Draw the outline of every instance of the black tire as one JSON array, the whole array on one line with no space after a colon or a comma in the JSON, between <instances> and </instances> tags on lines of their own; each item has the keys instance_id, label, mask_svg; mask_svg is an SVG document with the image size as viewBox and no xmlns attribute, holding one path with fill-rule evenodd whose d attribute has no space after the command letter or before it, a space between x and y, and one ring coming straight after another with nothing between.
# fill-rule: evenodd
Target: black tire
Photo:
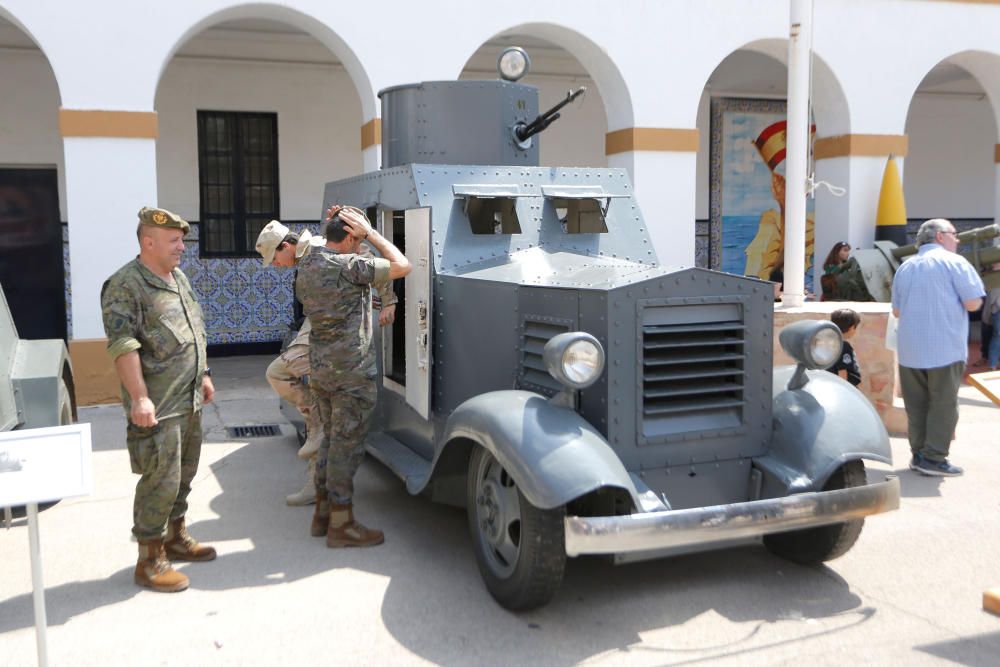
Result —
<instances>
[{"instance_id":1,"label":"black tire","mask_svg":"<svg viewBox=\"0 0 1000 667\"><path fill-rule=\"evenodd\" d=\"M467 513L473 545L480 573L489 592L499 604L511 611L524 611L544 605L552 598L562 582L566 560L564 534L565 506L545 511L531 505L517 487L515 482L488 450L477 448L470 458L467 486Z\"/></svg>"},{"instance_id":2,"label":"black tire","mask_svg":"<svg viewBox=\"0 0 1000 667\"><path fill-rule=\"evenodd\" d=\"M856 519L848 522L795 531L764 536L763 541L766 548L776 555L794 562L807 565L820 563L840 557L852 548L861 533L865 519ZM857 460L845 463L832 474L823 488L826 491L862 486L867 483L866 473L863 461Z\"/></svg>"}]
</instances>

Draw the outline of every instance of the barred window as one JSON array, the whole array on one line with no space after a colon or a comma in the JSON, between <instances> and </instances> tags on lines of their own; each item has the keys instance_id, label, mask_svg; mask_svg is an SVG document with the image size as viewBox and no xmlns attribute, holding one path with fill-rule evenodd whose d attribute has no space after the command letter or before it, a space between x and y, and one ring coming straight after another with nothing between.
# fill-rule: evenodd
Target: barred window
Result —
<instances>
[{"instance_id":1,"label":"barred window","mask_svg":"<svg viewBox=\"0 0 1000 667\"><path fill-rule=\"evenodd\" d=\"M269 220L279 218L277 113L203 111L199 110L197 114L198 128L200 204L200 248L202 257L237 257L254 255L257 236Z\"/></svg>"}]
</instances>

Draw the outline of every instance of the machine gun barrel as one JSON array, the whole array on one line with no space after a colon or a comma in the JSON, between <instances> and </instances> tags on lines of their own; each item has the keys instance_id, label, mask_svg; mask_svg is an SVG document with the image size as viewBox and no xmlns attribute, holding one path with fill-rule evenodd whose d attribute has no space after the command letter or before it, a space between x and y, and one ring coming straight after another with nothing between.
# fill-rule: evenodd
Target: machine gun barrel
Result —
<instances>
[{"instance_id":1,"label":"machine gun barrel","mask_svg":"<svg viewBox=\"0 0 1000 667\"><path fill-rule=\"evenodd\" d=\"M532 136L546 129L549 125L560 117L559 111L586 91L586 87L581 87L577 89L569 91L564 99L546 111L538 115L534 120L527 124L523 124L519 123L513 130L518 141L523 142Z\"/></svg>"},{"instance_id":2,"label":"machine gun barrel","mask_svg":"<svg viewBox=\"0 0 1000 667\"><path fill-rule=\"evenodd\" d=\"M974 244L974 252L979 252L980 257L984 256L990 250L990 248L979 250L977 246L981 243L990 241L1000 235L1000 227L996 224L992 224L962 232L956 235L960 245L970 243ZM910 255L916 254L917 250L916 243L892 249L891 253L896 260L901 260ZM970 253L962 253L971 261ZM984 263L992 263L985 260ZM1000 257L999 259L991 261L1000 261Z\"/></svg>"}]
</instances>

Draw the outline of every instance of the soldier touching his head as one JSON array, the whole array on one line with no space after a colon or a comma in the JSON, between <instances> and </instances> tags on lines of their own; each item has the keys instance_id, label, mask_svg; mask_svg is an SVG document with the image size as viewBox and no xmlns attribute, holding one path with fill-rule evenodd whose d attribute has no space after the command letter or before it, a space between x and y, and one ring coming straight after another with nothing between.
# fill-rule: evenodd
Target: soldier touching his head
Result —
<instances>
[{"instance_id":1,"label":"soldier touching his head","mask_svg":"<svg viewBox=\"0 0 1000 667\"><path fill-rule=\"evenodd\" d=\"M139 556L134 576L135 583L160 592L175 592L188 588L188 578L171 567L167 559L193 561L214 560L215 549L198 544L185 529L187 498L198 466L202 441L201 406L213 400L214 388L206 362L206 342L203 316L186 276L178 269L189 224L174 213L159 208L141 208L137 232L140 255L115 272L103 285L101 295L103 320L109 351L122 385L122 399L127 419L127 443L133 472L141 475L135 490L132 532L139 544Z\"/></svg>"},{"instance_id":2,"label":"soldier touching his head","mask_svg":"<svg viewBox=\"0 0 1000 667\"><path fill-rule=\"evenodd\" d=\"M367 528L353 519L353 477L364 455L364 442L375 406L376 392L376 372L372 317L372 284L406 276L410 271L409 261L394 245L374 230L361 210L348 207L332 206L327 212L326 245L314 249L299 261L296 289L312 328L310 339L310 388L320 412L326 435L317 454L316 474L317 502L310 533L317 537L325 534L327 547L372 546L384 542L383 531ZM358 254L364 240L372 244L383 258L366 258Z\"/></svg>"},{"instance_id":3,"label":"soldier touching his head","mask_svg":"<svg viewBox=\"0 0 1000 667\"><path fill-rule=\"evenodd\" d=\"M308 438L298 452L299 458L308 460L305 485L297 492L286 496L286 504L295 506L313 504L316 496L315 477L315 461L324 433L318 410L315 406L304 377L309 375L309 338L312 324L305 318L296 336L287 347L266 369L266 379L281 398L296 406L305 419ZM265 267L272 264L277 267L294 268L313 248L325 245L326 241L323 237L313 236L308 229L299 234L293 233L279 221L271 220L258 235L256 246ZM391 281L382 281L372 285L378 292L380 307L379 323L384 326L394 321L397 298L392 290ZM362 254L367 257L372 255L365 247Z\"/></svg>"}]
</instances>

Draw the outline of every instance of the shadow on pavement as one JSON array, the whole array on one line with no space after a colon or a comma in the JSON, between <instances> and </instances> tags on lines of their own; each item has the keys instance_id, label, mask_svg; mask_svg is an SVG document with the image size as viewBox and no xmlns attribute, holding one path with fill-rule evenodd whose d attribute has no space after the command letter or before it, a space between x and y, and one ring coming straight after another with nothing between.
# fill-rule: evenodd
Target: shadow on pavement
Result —
<instances>
[{"instance_id":1,"label":"shadow on pavement","mask_svg":"<svg viewBox=\"0 0 1000 667\"><path fill-rule=\"evenodd\" d=\"M127 567L118 571L108 578L104 579L68 583L53 587L46 587L45 592L46 617L48 626L62 625L75 617L105 606L116 604L134 597L143 591L133 583L134 562ZM33 595L29 593L0 602L0 633L34 626Z\"/></svg>"},{"instance_id":2,"label":"shadow on pavement","mask_svg":"<svg viewBox=\"0 0 1000 667\"><path fill-rule=\"evenodd\" d=\"M963 665L974 667L984 667L996 665L1000 654L1000 631L915 647L917 650Z\"/></svg>"},{"instance_id":3,"label":"shadow on pavement","mask_svg":"<svg viewBox=\"0 0 1000 667\"><path fill-rule=\"evenodd\" d=\"M283 501L291 480L301 481L304 467L275 437L237 448L210 466L223 491L209 501L217 519L199 520L195 510L189 516L190 531L199 541L250 540L246 551L222 553L215 562L180 565L195 589L221 591L287 584L337 569L350 568L389 579L380 612L386 629L406 649L435 664L468 664L469 656L484 664L506 663L518 655L540 664L571 665L605 653L662 652L662 660L704 659L704 653L752 655L763 648L758 632L770 623L829 619L778 643L800 641L863 624L874 615L842 578L826 567L805 568L774 557L759 546L618 566L594 557L569 560L563 586L548 606L530 613L513 614L500 607L486 592L475 562L463 510L433 504L423 498L412 498L394 475L369 457L357 477L356 509L359 520L386 533L386 544L372 549L327 550L323 539L308 536L312 507L287 507ZM134 597L142 591L132 583L132 562L106 579L62 585L46 590L50 625L61 624L75 616ZM659 647L642 634L682 624L707 614L720 616L740 625L727 624L703 646ZM31 594L0 603L0 632L30 626L33 622ZM338 591L330 578L316 577L304 606L305 614L316 614L337 601ZM499 638L518 636L515 648Z\"/></svg>"},{"instance_id":4,"label":"shadow on pavement","mask_svg":"<svg viewBox=\"0 0 1000 667\"><path fill-rule=\"evenodd\" d=\"M219 519L194 523L191 532L202 542L250 538L253 549L223 555L215 562L193 571L192 588L219 590L286 584L336 568L350 568L389 578L381 612L387 630L407 649L437 664L466 664L470 654L487 663L510 660L512 650L495 639L512 631L524 637L524 645L516 652L544 664L571 664L608 651L621 651L642 641L641 632L684 623L707 612L757 627L777 621L845 616L843 626L866 622L875 611L864 607L843 579L826 567L806 568L773 557L761 547L689 556L618 567L598 558L569 560L564 584L552 603L538 611L517 615L502 609L489 595L481 581L471 547L464 511L409 496L400 480L369 457L357 477L356 512L359 520L386 533L386 545L370 549L327 550L324 540L307 534L312 508L290 508L283 504L284 485L277 484L262 455L267 449L247 445L213 464L213 470L224 491L210 502ZM730 652L754 634L719 639L718 649ZM336 599L337 591L317 577L316 599ZM288 478L287 466L281 464L283 480ZM818 628L820 634L836 630Z\"/></svg>"},{"instance_id":5,"label":"shadow on pavement","mask_svg":"<svg viewBox=\"0 0 1000 667\"><path fill-rule=\"evenodd\" d=\"M945 479L944 477L927 476L911 470L907 466L893 471L900 481L901 496L913 498L922 497L941 497L941 485Z\"/></svg>"}]
</instances>

